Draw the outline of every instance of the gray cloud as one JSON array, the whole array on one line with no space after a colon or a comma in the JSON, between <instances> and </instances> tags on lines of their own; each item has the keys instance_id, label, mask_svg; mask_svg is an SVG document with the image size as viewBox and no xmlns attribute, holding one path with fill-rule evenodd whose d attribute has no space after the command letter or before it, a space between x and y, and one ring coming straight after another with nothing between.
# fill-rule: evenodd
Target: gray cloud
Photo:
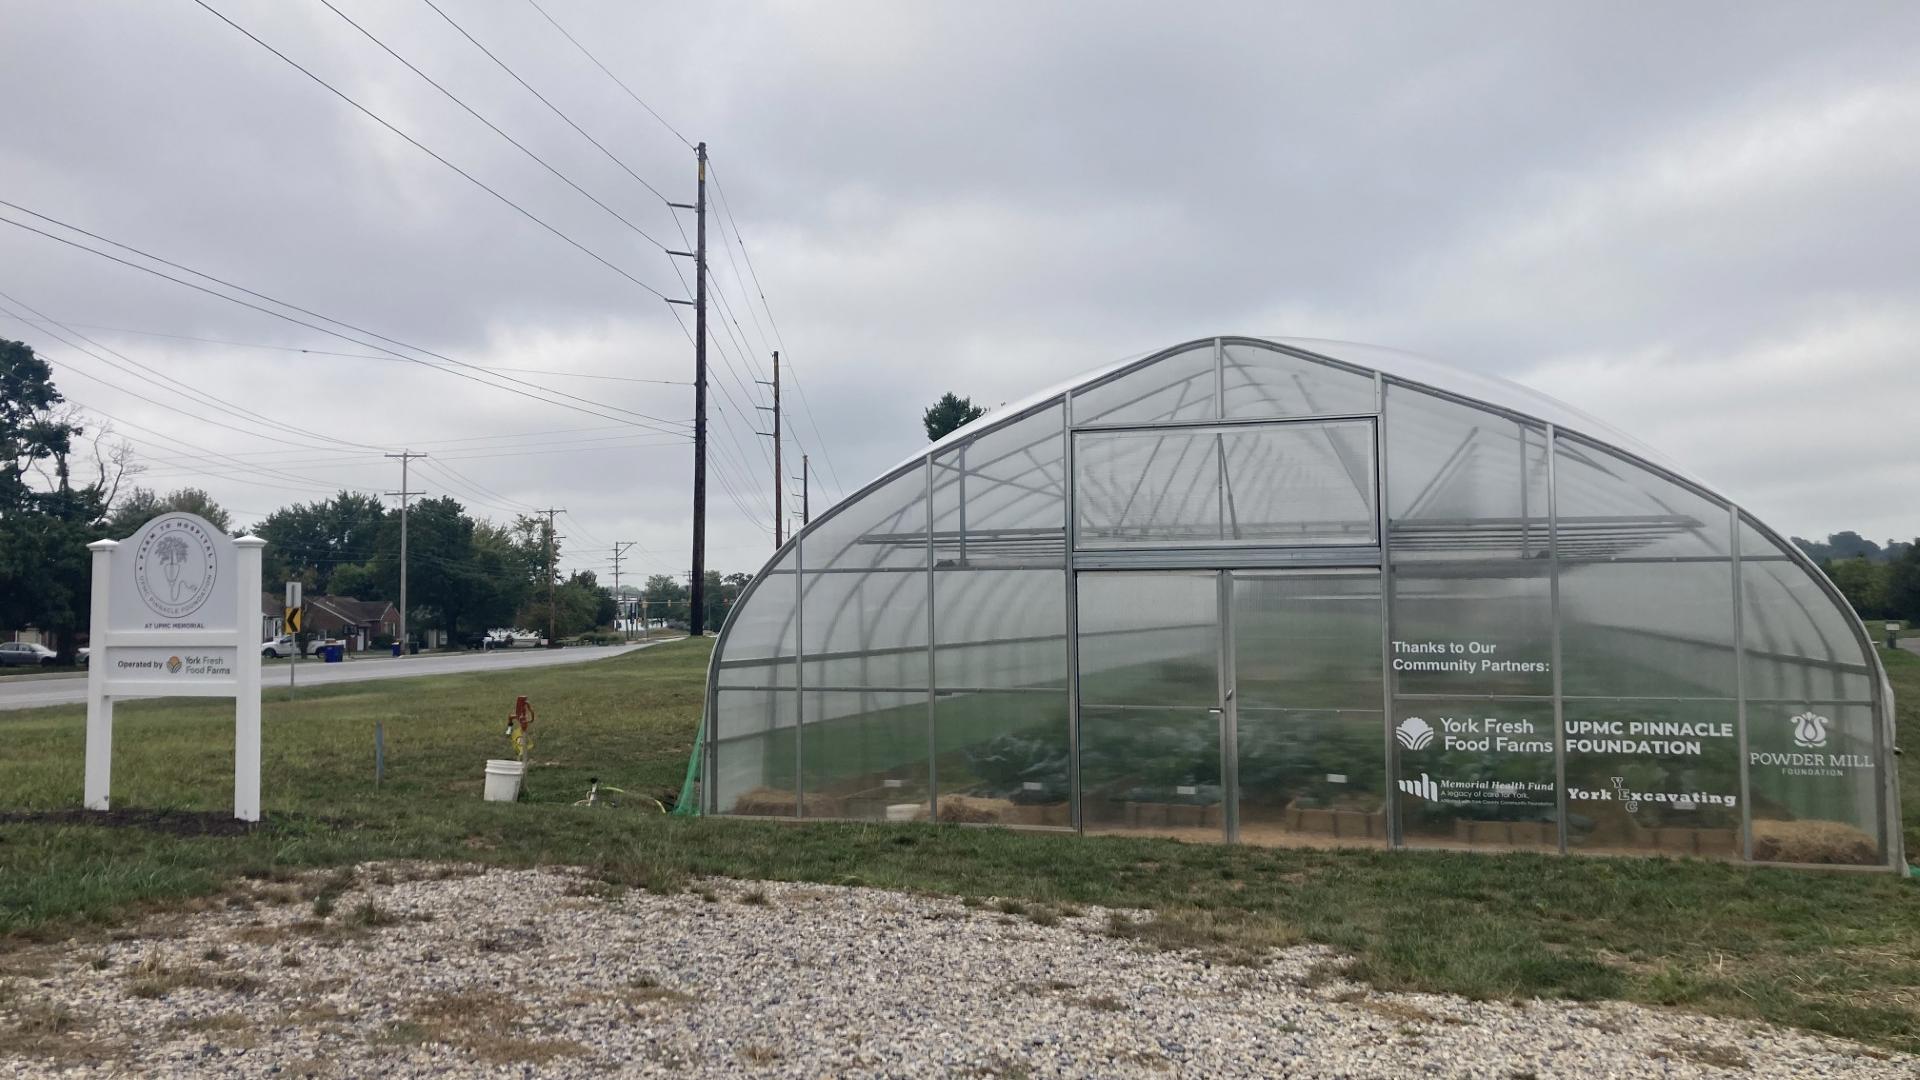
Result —
<instances>
[{"instance_id":1,"label":"gray cloud","mask_svg":"<svg viewBox=\"0 0 1920 1080\"><path fill-rule=\"evenodd\" d=\"M1878 538L1920 533L1919 469L1894 449L1920 395L1910 368L1920 81L1911 62L1920 14L1908 5L1473 5L1374 7L1107 4L698 5L662 10L580 0L542 1L687 136L706 139L810 407L789 417L820 470L851 490L919 445L919 409L947 388L996 404L1123 355L1219 331L1330 336L1396 345L1537 385L1660 447L1783 529L1805 534L1852 526ZM190 3L15 4L0 38L0 196L470 363L686 381L691 349L667 308L417 151ZM685 569L687 446L408 365L85 331L181 381L291 424L303 449L7 323L56 362L70 396L132 422L156 486L200 480L231 506L256 513L342 485L384 491L398 479L385 459L316 450L333 439L435 452L420 481L497 517L524 506L566 505L570 565L595 565L614 538L644 543L643 571ZM679 296L673 262L483 128L314 1L214 5L411 134L655 288ZM74 323L330 350L364 351L5 228L0 231L0 289ZM637 225L678 247L673 213L502 74L423 4L335 0L343 10ZM522 0L443 0L443 7L643 176L676 200L691 196L692 155L584 61ZM721 295L712 565L750 569L768 550L766 441L752 433L772 330L737 278L737 250L713 258ZM522 375L609 406L682 420L692 411L687 387Z\"/></svg>"}]
</instances>

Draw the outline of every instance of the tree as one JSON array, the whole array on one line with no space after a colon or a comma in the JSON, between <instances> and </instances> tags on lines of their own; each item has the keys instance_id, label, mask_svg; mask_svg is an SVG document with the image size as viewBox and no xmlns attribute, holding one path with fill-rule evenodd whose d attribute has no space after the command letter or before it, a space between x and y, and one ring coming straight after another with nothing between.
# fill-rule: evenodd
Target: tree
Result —
<instances>
[{"instance_id":1,"label":"tree","mask_svg":"<svg viewBox=\"0 0 1920 1080\"><path fill-rule=\"evenodd\" d=\"M1889 588L1894 568L1885 563L1872 561L1866 557L1837 559L1823 567L1862 619L1884 618L1892 614L1889 604L1890 597Z\"/></svg>"},{"instance_id":2,"label":"tree","mask_svg":"<svg viewBox=\"0 0 1920 1080\"><path fill-rule=\"evenodd\" d=\"M269 541L262 573L266 581L300 580L317 594L351 595L366 590L363 585L356 589L344 588L331 579L338 568L370 562L381 550L384 523L398 511L388 511L377 497L343 490L331 499L282 508L269 515L255 531L258 536ZM389 536L397 557L398 527Z\"/></svg>"},{"instance_id":3,"label":"tree","mask_svg":"<svg viewBox=\"0 0 1920 1080\"><path fill-rule=\"evenodd\" d=\"M688 588L671 575L657 574L647 578L642 590L645 614L649 620L687 620L689 616L689 595Z\"/></svg>"},{"instance_id":4,"label":"tree","mask_svg":"<svg viewBox=\"0 0 1920 1080\"><path fill-rule=\"evenodd\" d=\"M1887 587L1887 603L1888 615L1911 622L1920 622L1920 539L1907 546L1900 560L1890 566Z\"/></svg>"},{"instance_id":5,"label":"tree","mask_svg":"<svg viewBox=\"0 0 1920 1080\"><path fill-rule=\"evenodd\" d=\"M969 398L961 398L949 391L923 414L923 423L930 441L935 441L984 414L984 408L974 406Z\"/></svg>"},{"instance_id":6,"label":"tree","mask_svg":"<svg viewBox=\"0 0 1920 1080\"><path fill-rule=\"evenodd\" d=\"M576 635L601 626L610 626L615 616L615 607L610 591L598 584L596 575L590 571L578 571L558 586L555 592L555 603L557 608L556 633L563 637Z\"/></svg>"},{"instance_id":7,"label":"tree","mask_svg":"<svg viewBox=\"0 0 1920 1080\"><path fill-rule=\"evenodd\" d=\"M104 459L98 483L74 487L70 459L75 441L86 432L51 381L51 367L22 342L0 341L0 626L36 625L53 633L61 659L72 660L78 632L88 626L91 559L84 545L101 537L108 482Z\"/></svg>"},{"instance_id":8,"label":"tree","mask_svg":"<svg viewBox=\"0 0 1920 1080\"><path fill-rule=\"evenodd\" d=\"M517 612L530 596L538 574L544 572L544 551L536 559L531 551L519 543L513 530L487 521L477 521L473 532L472 559L476 572L474 593L470 598L467 626L473 630L487 630L512 626Z\"/></svg>"},{"instance_id":9,"label":"tree","mask_svg":"<svg viewBox=\"0 0 1920 1080\"><path fill-rule=\"evenodd\" d=\"M106 518L105 527L109 536L117 538L127 537L151 520L166 513L183 512L198 514L224 532L231 532L231 516L204 490L191 487L181 488L162 496L149 489L135 486L114 506Z\"/></svg>"}]
</instances>

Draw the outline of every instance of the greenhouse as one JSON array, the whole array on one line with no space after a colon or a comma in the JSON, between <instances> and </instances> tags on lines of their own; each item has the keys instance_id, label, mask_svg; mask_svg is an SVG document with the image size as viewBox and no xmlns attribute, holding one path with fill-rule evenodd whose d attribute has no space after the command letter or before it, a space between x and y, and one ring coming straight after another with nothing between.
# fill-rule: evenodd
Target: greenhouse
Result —
<instances>
[{"instance_id":1,"label":"greenhouse","mask_svg":"<svg viewBox=\"0 0 1920 1080\"><path fill-rule=\"evenodd\" d=\"M1672 854L1784 863L1903 867L1894 773L1892 696L1866 630L1820 570L1777 533L1632 438L1534 391L1390 350L1342 343L1232 337L1201 340L1122 363L991 413L931 445L824 514L779 549L732 609L712 656L701 758L705 812L803 818L982 823L1260 844Z\"/></svg>"}]
</instances>

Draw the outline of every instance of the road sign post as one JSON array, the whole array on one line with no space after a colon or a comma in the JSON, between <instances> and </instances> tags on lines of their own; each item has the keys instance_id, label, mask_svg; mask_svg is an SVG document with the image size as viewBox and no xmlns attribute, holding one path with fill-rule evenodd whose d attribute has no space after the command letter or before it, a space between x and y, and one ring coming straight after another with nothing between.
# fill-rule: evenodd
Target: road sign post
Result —
<instances>
[{"instance_id":1,"label":"road sign post","mask_svg":"<svg viewBox=\"0 0 1920 1080\"><path fill-rule=\"evenodd\" d=\"M302 604L302 581L288 581L285 586L285 613L283 619L283 631L291 638L292 650L289 667L289 700L295 696L297 668L301 651L299 636L303 619Z\"/></svg>"}]
</instances>

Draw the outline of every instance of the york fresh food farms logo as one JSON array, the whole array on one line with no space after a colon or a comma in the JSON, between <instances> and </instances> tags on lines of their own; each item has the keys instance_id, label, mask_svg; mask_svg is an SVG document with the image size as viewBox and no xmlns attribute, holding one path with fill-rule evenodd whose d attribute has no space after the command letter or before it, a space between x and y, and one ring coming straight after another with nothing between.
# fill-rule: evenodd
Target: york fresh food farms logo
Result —
<instances>
[{"instance_id":1,"label":"york fresh food farms logo","mask_svg":"<svg viewBox=\"0 0 1920 1080\"><path fill-rule=\"evenodd\" d=\"M171 674L178 674L183 665L183 662L180 656L176 655L171 655L166 662L166 669Z\"/></svg>"},{"instance_id":2,"label":"york fresh food farms logo","mask_svg":"<svg viewBox=\"0 0 1920 1080\"><path fill-rule=\"evenodd\" d=\"M133 576L139 596L152 611L169 620L183 619L197 612L212 594L217 579L217 550L213 538L199 522L186 516L170 517L157 520L143 537L135 554Z\"/></svg>"},{"instance_id":3,"label":"york fresh food farms logo","mask_svg":"<svg viewBox=\"0 0 1920 1080\"><path fill-rule=\"evenodd\" d=\"M1829 718L1807 711L1792 717L1796 744L1802 748L1815 749L1824 747L1827 742L1827 729L1831 722Z\"/></svg>"},{"instance_id":4,"label":"york fresh food farms logo","mask_svg":"<svg viewBox=\"0 0 1920 1080\"><path fill-rule=\"evenodd\" d=\"M1411 750L1422 750L1431 745L1434 737L1434 731L1431 725L1420 717L1409 717L1398 725L1395 730L1396 738L1402 747Z\"/></svg>"}]
</instances>

